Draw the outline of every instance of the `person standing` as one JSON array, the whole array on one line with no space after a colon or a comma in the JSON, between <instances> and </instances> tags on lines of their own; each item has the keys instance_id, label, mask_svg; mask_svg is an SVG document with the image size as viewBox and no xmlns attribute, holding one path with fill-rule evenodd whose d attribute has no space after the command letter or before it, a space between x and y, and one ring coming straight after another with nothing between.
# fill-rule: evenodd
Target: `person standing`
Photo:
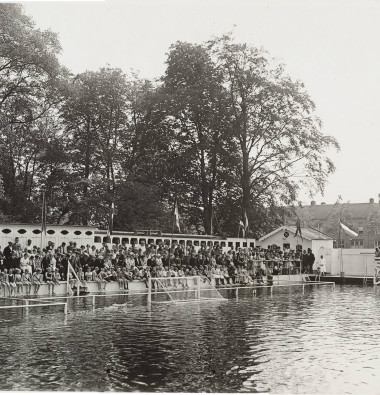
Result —
<instances>
[{"instance_id":1,"label":"person standing","mask_svg":"<svg viewBox=\"0 0 380 395\"><path fill-rule=\"evenodd\" d=\"M319 275L318 274L319 268L319 262L316 261L314 257L314 261L312 265L312 271L315 276Z\"/></svg>"},{"instance_id":2,"label":"person standing","mask_svg":"<svg viewBox=\"0 0 380 395\"><path fill-rule=\"evenodd\" d=\"M301 261L302 259L302 269L303 273L309 273L309 256L306 252L306 250L304 250L302 256Z\"/></svg>"},{"instance_id":3,"label":"person standing","mask_svg":"<svg viewBox=\"0 0 380 395\"><path fill-rule=\"evenodd\" d=\"M325 276L326 274L326 261L323 255L321 255L320 258L319 262L320 274L321 276Z\"/></svg>"},{"instance_id":4,"label":"person standing","mask_svg":"<svg viewBox=\"0 0 380 395\"><path fill-rule=\"evenodd\" d=\"M3 254L4 256L4 264L7 269L13 268L12 262L13 262L12 256L13 252L13 244L10 240L8 243L8 246L4 248Z\"/></svg>"},{"instance_id":5,"label":"person standing","mask_svg":"<svg viewBox=\"0 0 380 395\"><path fill-rule=\"evenodd\" d=\"M308 249L308 257L309 271L313 270L313 274L314 273L314 269L315 257L311 249Z\"/></svg>"}]
</instances>

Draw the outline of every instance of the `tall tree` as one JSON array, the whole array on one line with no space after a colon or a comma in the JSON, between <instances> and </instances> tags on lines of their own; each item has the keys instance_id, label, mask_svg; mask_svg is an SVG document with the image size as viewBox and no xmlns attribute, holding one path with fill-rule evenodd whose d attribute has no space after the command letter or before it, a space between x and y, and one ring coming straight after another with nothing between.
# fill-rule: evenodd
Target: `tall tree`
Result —
<instances>
[{"instance_id":1,"label":"tall tree","mask_svg":"<svg viewBox=\"0 0 380 395\"><path fill-rule=\"evenodd\" d=\"M167 97L168 115L175 117L177 124L174 143L176 155L172 156L174 160L174 169L180 169L181 175L173 174L172 184L177 190L177 194L182 193L182 199L187 200L190 207L196 208L201 207L203 215L203 224L206 234L212 234L212 222L215 199L217 193L223 185L225 178L228 151L226 147L226 103L221 77L214 65L207 49L204 46L178 42L170 47L167 62L167 67L163 81L163 87ZM180 190L181 183L188 193ZM186 179L186 183L181 182Z\"/></svg>"},{"instance_id":2,"label":"tall tree","mask_svg":"<svg viewBox=\"0 0 380 395\"><path fill-rule=\"evenodd\" d=\"M62 117L70 142L67 148L71 151L74 172L77 176L77 184L81 186L77 200L83 223L97 221L107 215L107 204L114 200L118 177L120 177L121 166L126 150L130 143L128 124L128 100L127 95L129 86L125 76L120 69L103 68L96 72L88 71L75 77L65 104L62 109ZM99 215L94 214L99 210ZM94 201L94 193L97 198ZM91 206L94 210L88 210Z\"/></svg>"},{"instance_id":3,"label":"tall tree","mask_svg":"<svg viewBox=\"0 0 380 395\"><path fill-rule=\"evenodd\" d=\"M56 116L57 109L61 102L68 75L67 71L60 65L57 56L61 50L56 34L49 31L42 31L36 28L32 20L23 14L21 6L17 4L0 4L0 148L3 154L0 160L0 168L4 189L4 195L1 205L4 211L14 219L27 221L33 219L34 208L36 195L34 188L39 177L40 160L46 150L46 127Z\"/></svg>"},{"instance_id":4,"label":"tall tree","mask_svg":"<svg viewBox=\"0 0 380 395\"><path fill-rule=\"evenodd\" d=\"M334 164L326 155L326 151L331 148L340 148L334 138L322 134L319 120L315 114L315 107L301 82L292 80L285 74L283 65L273 65L264 51L247 45L235 43L230 34L208 42L218 69L223 73L223 85L227 88L231 121L230 126L232 150L236 153L235 171L241 192L242 215L250 215L250 205L264 195L277 195L277 201L288 204L296 199L301 184L311 189L323 191L328 175L334 171Z\"/></svg>"}]
</instances>

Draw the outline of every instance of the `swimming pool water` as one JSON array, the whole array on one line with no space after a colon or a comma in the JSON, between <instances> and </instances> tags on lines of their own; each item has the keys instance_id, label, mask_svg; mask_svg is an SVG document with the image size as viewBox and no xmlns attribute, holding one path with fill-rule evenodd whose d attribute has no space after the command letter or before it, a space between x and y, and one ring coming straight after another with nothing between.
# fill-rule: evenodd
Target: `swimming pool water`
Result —
<instances>
[{"instance_id":1,"label":"swimming pool water","mask_svg":"<svg viewBox=\"0 0 380 395\"><path fill-rule=\"evenodd\" d=\"M0 310L0 390L118 391L219 392L324 393L379 393L377 373L380 367L380 292L377 288L343 285L333 290L329 287L308 287L304 293L299 289L275 288L271 298L269 289L258 290L255 296L251 290L239 290L239 299L235 299L235 291L220 291L229 299L225 302L216 301L184 304L154 304L148 309L145 296L105 298L99 301L94 311L88 300L71 301L66 319L59 307L31 308L28 315L22 310Z\"/></svg>"}]
</instances>

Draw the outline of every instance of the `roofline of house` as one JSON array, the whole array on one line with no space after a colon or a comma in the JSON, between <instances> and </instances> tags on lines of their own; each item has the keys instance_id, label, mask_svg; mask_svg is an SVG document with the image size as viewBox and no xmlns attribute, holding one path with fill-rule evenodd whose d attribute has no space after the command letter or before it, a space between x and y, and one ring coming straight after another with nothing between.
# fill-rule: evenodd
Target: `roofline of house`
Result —
<instances>
[{"instance_id":1,"label":"roofline of house","mask_svg":"<svg viewBox=\"0 0 380 395\"><path fill-rule=\"evenodd\" d=\"M284 225L280 227L265 235L258 240L259 241L263 241L269 237L276 233L280 230L284 230L290 227L290 226L294 227L296 225ZM308 227L304 229L310 229L323 235L327 237L331 240L335 240L334 238L320 231L309 226ZM303 237L310 241L315 240L325 240L327 239L321 238L310 238L306 236L301 236ZM301 230L302 232L302 227Z\"/></svg>"},{"instance_id":2,"label":"roofline of house","mask_svg":"<svg viewBox=\"0 0 380 395\"><path fill-rule=\"evenodd\" d=\"M336 239L330 235L320 231L320 230L314 228L310 226L308 226L309 228L315 231L328 237L334 240Z\"/></svg>"}]
</instances>

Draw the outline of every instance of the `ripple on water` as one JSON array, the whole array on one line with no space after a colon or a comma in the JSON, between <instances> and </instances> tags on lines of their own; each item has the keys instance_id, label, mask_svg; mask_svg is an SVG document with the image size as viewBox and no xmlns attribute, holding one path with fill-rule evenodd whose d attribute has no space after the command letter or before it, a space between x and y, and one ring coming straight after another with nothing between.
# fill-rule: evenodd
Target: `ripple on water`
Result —
<instances>
[{"instance_id":1,"label":"ripple on water","mask_svg":"<svg viewBox=\"0 0 380 395\"><path fill-rule=\"evenodd\" d=\"M76 301L70 308L70 313L66 320L60 310L42 310L26 315L19 311L0 311L0 390L118 391L237 392L310 393L378 393L377 373L380 367L380 318L379 293L370 288L345 286L337 287L335 292L328 288L310 288L304 293L294 290L276 289L272 297L263 288L254 298L249 290L239 292L239 300L232 299L224 303L211 303L171 305L153 305L149 310L142 300L126 300L120 297L101 301L94 312L90 304Z\"/></svg>"}]
</instances>

